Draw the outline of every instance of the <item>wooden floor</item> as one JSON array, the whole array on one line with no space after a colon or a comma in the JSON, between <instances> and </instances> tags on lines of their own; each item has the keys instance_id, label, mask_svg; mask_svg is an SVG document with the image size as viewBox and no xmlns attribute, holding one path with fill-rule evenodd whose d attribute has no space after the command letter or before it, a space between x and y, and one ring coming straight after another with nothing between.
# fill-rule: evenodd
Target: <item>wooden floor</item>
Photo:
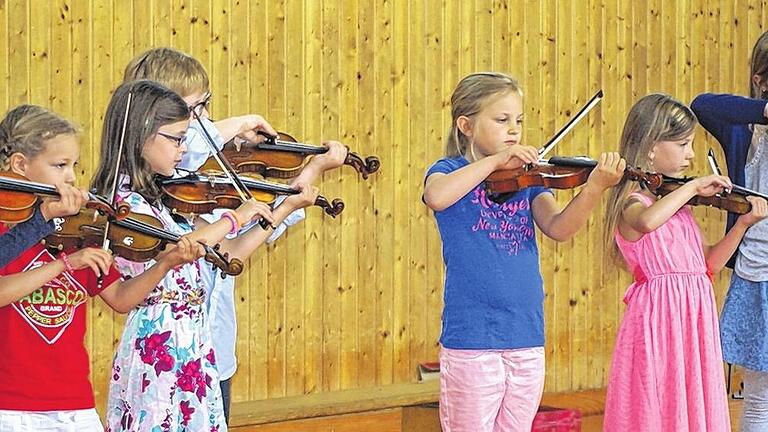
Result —
<instances>
[{"instance_id":1,"label":"wooden floor","mask_svg":"<svg viewBox=\"0 0 768 432\"><path fill-rule=\"evenodd\" d=\"M582 432L602 432L603 418L603 415L584 417L582 420ZM739 400L730 399L729 403L731 418L731 430L735 432L738 431L739 423L741 412L741 401Z\"/></svg>"},{"instance_id":2,"label":"wooden floor","mask_svg":"<svg viewBox=\"0 0 768 432\"><path fill-rule=\"evenodd\" d=\"M401 404L385 405L379 400L385 396L396 401L404 398L396 390L406 386L399 386L386 392L382 389L378 389L378 393L387 393L387 395L378 395L376 391L370 390L367 394L367 398L358 397L354 401L339 405L344 399L355 396L354 392L346 392L324 406L314 401L311 407L298 405L303 401L288 398L279 405L252 402L237 404L231 430L235 432L374 432L440 432L437 404L424 402L434 398L435 384L425 383L416 387L420 392L410 391L418 396L415 400L426 399L414 405L405 402ZM582 413L581 432L602 432L605 397L605 389L598 389L561 394L544 394L541 402L544 406L577 409ZM738 431L742 403L740 400L729 399L732 429ZM275 416L287 421L279 421ZM350 411L352 404L355 409ZM347 411L341 410L346 406Z\"/></svg>"}]
</instances>

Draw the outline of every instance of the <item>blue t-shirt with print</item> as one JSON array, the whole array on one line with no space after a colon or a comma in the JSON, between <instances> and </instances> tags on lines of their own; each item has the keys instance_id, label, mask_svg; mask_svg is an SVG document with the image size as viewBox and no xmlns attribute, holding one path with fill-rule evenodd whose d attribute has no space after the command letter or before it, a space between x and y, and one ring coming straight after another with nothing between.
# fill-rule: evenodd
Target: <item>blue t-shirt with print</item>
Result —
<instances>
[{"instance_id":1,"label":"blue t-shirt with print","mask_svg":"<svg viewBox=\"0 0 768 432\"><path fill-rule=\"evenodd\" d=\"M514 194L503 204L496 204L488 198L482 184L447 209L434 212L443 245L443 256L446 270L442 322L441 345L451 349L512 349L544 346L543 300L544 296L531 204L540 193L551 191L540 187L527 188ZM470 164L464 157L442 158L429 168L427 176L436 173L448 174Z\"/></svg>"}]
</instances>

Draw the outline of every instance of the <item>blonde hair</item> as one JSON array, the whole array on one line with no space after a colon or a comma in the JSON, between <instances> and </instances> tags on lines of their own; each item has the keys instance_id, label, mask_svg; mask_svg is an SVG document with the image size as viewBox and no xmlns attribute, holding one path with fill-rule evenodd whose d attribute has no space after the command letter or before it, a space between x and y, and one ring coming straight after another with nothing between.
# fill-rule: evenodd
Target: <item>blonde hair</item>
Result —
<instances>
[{"instance_id":1,"label":"blonde hair","mask_svg":"<svg viewBox=\"0 0 768 432\"><path fill-rule=\"evenodd\" d=\"M640 99L631 109L626 120L621 138L619 153L625 158L628 167L636 167L644 171L652 171L649 155L658 141L671 141L683 139L693 132L698 122L693 112L688 106L666 94L650 94ZM618 260L619 253L614 237L620 219L628 198L630 194L640 188L636 182L624 179L611 190L608 200L604 236L605 249L612 259Z\"/></svg>"},{"instance_id":2,"label":"blonde hair","mask_svg":"<svg viewBox=\"0 0 768 432\"><path fill-rule=\"evenodd\" d=\"M457 125L457 119L463 116L470 117L478 113L497 98L512 92L516 92L522 97L522 90L516 80L503 73L491 72L479 72L467 76L458 83L451 97L451 104L452 122L447 134L445 149L445 157L466 156L468 148L470 148L471 143L467 136L460 131Z\"/></svg>"},{"instance_id":3,"label":"blonde hair","mask_svg":"<svg viewBox=\"0 0 768 432\"><path fill-rule=\"evenodd\" d=\"M157 81L183 97L197 93L209 91L209 79L204 67L198 60L176 49L164 47L148 50L130 61L124 72L124 82L128 82L143 79Z\"/></svg>"},{"instance_id":4,"label":"blonde hair","mask_svg":"<svg viewBox=\"0 0 768 432\"><path fill-rule=\"evenodd\" d=\"M5 170L10 169L10 156L18 152L28 158L33 158L44 150L46 141L61 135L77 135L80 131L75 124L55 113L39 106L25 104L10 110L0 122L0 169Z\"/></svg>"},{"instance_id":5,"label":"blonde hair","mask_svg":"<svg viewBox=\"0 0 768 432\"><path fill-rule=\"evenodd\" d=\"M759 84L754 83L753 78L757 74L763 82L768 78L768 32L764 32L757 40L753 48L751 57L749 83L750 85L750 97L764 99L768 99L768 95L762 94L759 87Z\"/></svg>"}]
</instances>

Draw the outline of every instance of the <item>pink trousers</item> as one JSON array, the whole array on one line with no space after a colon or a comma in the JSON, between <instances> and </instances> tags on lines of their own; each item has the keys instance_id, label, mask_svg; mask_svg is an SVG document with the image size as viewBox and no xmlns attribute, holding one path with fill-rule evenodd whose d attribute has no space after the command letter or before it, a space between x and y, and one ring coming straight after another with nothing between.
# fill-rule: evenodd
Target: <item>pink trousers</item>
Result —
<instances>
[{"instance_id":1,"label":"pink trousers","mask_svg":"<svg viewBox=\"0 0 768 432\"><path fill-rule=\"evenodd\" d=\"M458 350L441 348L440 357L440 421L444 432L530 432L533 419L537 411L543 390L545 361L543 347L510 350Z\"/></svg>"}]
</instances>

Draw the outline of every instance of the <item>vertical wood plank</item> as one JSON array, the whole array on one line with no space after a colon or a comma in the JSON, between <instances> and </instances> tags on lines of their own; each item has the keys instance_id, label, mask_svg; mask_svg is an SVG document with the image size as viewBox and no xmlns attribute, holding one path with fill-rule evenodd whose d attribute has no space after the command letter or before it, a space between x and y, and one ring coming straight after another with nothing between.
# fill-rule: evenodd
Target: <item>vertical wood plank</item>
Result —
<instances>
[{"instance_id":1,"label":"vertical wood plank","mask_svg":"<svg viewBox=\"0 0 768 432\"><path fill-rule=\"evenodd\" d=\"M312 393L324 390L325 365L324 358L325 352L324 345L325 305L324 300L325 288L318 280L322 281L323 264L322 253L325 246L322 230L324 219L315 215L304 220L306 249L305 258L306 309L305 317L306 342L305 351L305 393ZM321 66L322 44L322 28L320 2L305 2L303 12L306 19L304 29L306 36L306 50L303 54L303 66L302 71L305 81L304 113L313 113L304 119L305 135L308 140L319 140L322 132L322 116L317 114L323 102L322 93L322 71Z\"/></svg>"},{"instance_id":2,"label":"vertical wood plank","mask_svg":"<svg viewBox=\"0 0 768 432\"><path fill-rule=\"evenodd\" d=\"M377 241L380 237L375 209L373 180L377 175L376 173L365 182L347 167L342 167L348 171L344 176L346 184L358 183L356 202L351 204L358 208L360 216L357 228L358 243L351 246L354 250L358 250L358 271L354 272L354 277L359 279L357 304L360 366L359 387L372 387L378 383L378 366L376 348L378 337L376 315L377 306L376 261L374 255ZM358 132L350 143L351 148L362 156L379 153L375 132L375 114L377 93L375 86L375 50L369 49L375 42L375 2L371 0L361 2L357 14L359 34L357 41L357 116ZM345 271L350 272L348 265Z\"/></svg>"},{"instance_id":3,"label":"vertical wood plank","mask_svg":"<svg viewBox=\"0 0 768 432\"><path fill-rule=\"evenodd\" d=\"M324 391L343 389L342 377L344 373L341 367L342 355L342 322L341 307L345 290L341 283L340 268L341 264L338 253L324 254L323 285L326 295L324 299L324 308L327 318L324 323ZM340 64L339 51L339 6L330 0L322 4L322 39L323 43L321 65L322 69L322 91L323 117L321 133L323 137L339 137L340 121L340 84L339 68ZM340 237L340 229L338 224L327 224L323 225L325 233L325 244L336 250ZM323 193L332 197L338 196L338 185L323 181ZM337 173L324 174L324 180L338 177Z\"/></svg>"}]
</instances>

